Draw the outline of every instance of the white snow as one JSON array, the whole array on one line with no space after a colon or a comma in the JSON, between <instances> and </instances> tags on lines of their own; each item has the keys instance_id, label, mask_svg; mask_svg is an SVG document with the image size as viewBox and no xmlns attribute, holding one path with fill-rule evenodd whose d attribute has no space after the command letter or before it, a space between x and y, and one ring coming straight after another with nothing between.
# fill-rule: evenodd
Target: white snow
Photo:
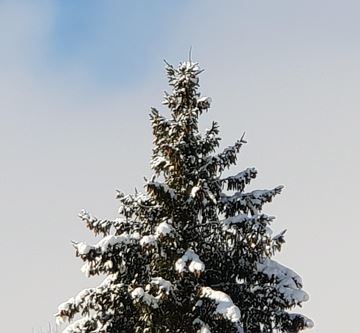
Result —
<instances>
[{"instance_id":1,"label":"white snow","mask_svg":"<svg viewBox=\"0 0 360 333\"><path fill-rule=\"evenodd\" d=\"M68 311L72 307L75 302L75 298L73 297L72 297L67 301L62 303L58 306L58 310L59 312L64 311Z\"/></svg>"},{"instance_id":2,"label":"white snow","mask_svg":"<svg viewBox=\"0 0 360 333\"><path fill-rule=\"evenodd\" d=\"M172 287L172 285L170 281L166 280L161 277L154 277L153 279L152 277L151 283L155 284L159 286L159 290L162 291L163 291L167 294L171 291Z\"/></svg>"},{"instance_id":3,"label":"white snow","mask_svg":"<svg viewBox=\"0 0 360 333\"><path fill-rule=\"evenodd\" d=\"M275 277L279 279L280 280L282 280L289 277L293 279L299 286L302 286L302 280L300 276L296 273L290 269L282 265L274 260L267 258L263 260L264 261L258 263L257 266L258 271L263 273L267 275L269 277Z\"/></svg>"},{"instance_id":4,"label":"white snow","mask_svg":"<svg viewBox=\"0 0 360 333\"><path fill-rule=\"evenodd\" d=\"M226 204L230 203L234 203L236 202L242 205L247 206L251 205L254 212L256 212L261 209L263 204L271 201L273 197L281 192L283 186L279 186L271 190L255 190L251 192L247 193L238 192L230 196L226 195L223 192L221 195L221 201Z\"/></svg>"},{"instance_id":5,"label":"white snow","mask_svg":"<svg viewBox=\"0 0 360 333\"><path fill-rule=\"evenodd\" d=\"M254 168L247 168L246 170L242 171L237 174L233 176L229 176L229 177L223 179L222 181L227 181L229 189L238 189L243 190L246 184L248 184L252 178L255 178L257 174L257 170Z\"/></svg>"},{"instance_id":6,"label":"white snow","mask_svg":"<svg viewBox=\"0 0 360 333\"><path fill-rule=\"evenodd\" d=\"M217 306L215 313L221 314L224 318L229 320L233 322L238 322L241 316L240 314L240 310L232 301L230 296L223 292L214 290L209 287L202 287L201 290L200 297L208 298L209 299L214 300Z\"/></svg>"},{"instance_id":7,"label":"white snow","mask_svg":"<svg viewBox=\"0 0 360 333\"><path fill-rule=\"evenodd\" d=\"M118 228L121 223L122 222L118 220L120 219L110 220L100 220L93 216L88 212L85 210L83 210L77 215L86 223L90 230L92 230L97 234L99 233L108 234L111 228L111 227Z\"/></svg>"},{"instance_id":8,"label":"white snow","mask_svg":"<svg viewBox=\"0 0 360 333\"><path fill-rule=\"evenodd\" d=\"M201 325L200 331L199 329L197 332L198 333L211 333L209 326L204 323L200 318L196 318L193 322L193 325Z\"/></svg>"},{"instance_id":9,"label":"white snow","mask_svg":"<svg viewBox=\"0 0 360 333\"><path fill-rule=\"evenodd\" d=\"M179 272L180 273L184 272L186 268L186 262L182 259L184 258L180 258L176 261L175 266L175 270Z\"/></svg>"},{"instance_id":10,"label":"white snow","mask_svg":"<svg viewBox=\"0 0 360 333\"><path fill-rule=\"evenodd\" d=\"M257 170L253 167L252 168L248 168L240 172L234 176L227 177L229 178L227 179L231 178L242 179L246 179L251 180L249 179L253 177L257 174Z\"/></svg>"},{"instance_id":11,"label":"white snow","mask_svg":"<svg viewBox=\"0 0 360 333\"><path fill-rule=\"evenodd\" d=\"M87 255L90 251L91 250L99 250L104 253L108 251L109 249L110 248L122 243L124 244L128 244L135 240L138 240L140 237L139 233L137 232L130 234L129 234L125 232L120 235L114 235L114 234L106 236L98 242L95 246L89 245L84 242L80 242L73 245L77 250L79 255Z\"/></svg>"},{"instance_id":12,"label":"white snow","mask_svg":"<svg viewBox=\"0 0 360 333\"><path fill-rule=\"evenodd\" d=\"M152 159L151 164L151 166L153 169L157 167L161 164L165 164L166 165L168 163L166 159L164 157L160 156L156 156L156 157Z\"/></svg>"},{"instance_id":13,"label":"white snow","mask_svg":"<svg viewBox=\"0 0 360 333\"><path fill-rule=\"evenodd\" d=\"M127 234L123 234L119 236L111 235L105 237L96 244L96 247L101 249L102 252L107 252L109 247L113 247L115 245L122 243L127 243L129 240L129 235Z\"/></svg>"},{"instance_id":14,"label":"white snow","mask_svg":"<svg viewBox=\"0 0 360 333\"><path fill-rule=\"evenodd\" d=\"M305 322L305 326L308 328L312 328L314 327L314 323L311 319L307 318L306 318Z\"/></svg>"},{"instance_id":15,"label":"white snow","mask_svg":"<svg viewBox=\"0 0 360 333\"><path fill-rule=\"evenodd\" d=\"M197 255L196 256L193 260L192 259L188 267L190 272L197 272L195 271L201 272L205 270L205 266L203 262L201 261Z\"/></svg>"},{"instance_id":16,"label":"white snow","mask_svg":"<svg viewBox=\"0 0 360 333\"><path fill-rule=\"evenodd\" d=\"M269 236L271 236L273 233L272 229L269 227L264 228L266 229L266 234Z\"/></svg>"},{"instance_id":17,"label":"white snow","mask_svg":"<svg viewBox=\"0 0 360 333\"><path fill-rule=\"evenodd\" d=\"M94 217L89 214L89 212L88 212L84 209L82 209L79 214L78 214L80 218L86 221L91 224L95 222L97 222L97 218Z\"/></svg>"},{"instance_id":18,"label":"white snow","mask_svg":"<svg viewBox=\"0 0 360 333\"><path fill-rule=\"evenodd\" d=\"M92 249L96 251L97 254L101 254L112 251L117 245L124 244L129 244L135 242L139 242L140 238L140 233L136 232L130 234L125 232L120 235L109 235L100 240L95 246L86 245L85 243L79 243L74 245L80 255L82 253L85 255ZM84 274L89 277L94 269L98 267L100 263L100 256L96 256L93 260L86 260L84 264L81 269ZM112 262L108 261L104 267L111 269L113 264ZM83 251L80 253L79 249Z\"/></svg>"},{"instance_id":19,"label":"white snow","mask_svg":"<svg viewBox=\"0 0 360 333\"><path fill-rule=\"evenodd\" d=\"M302 316L301 317L304 319L305 327L309 328L313 328L314 326L314 322L312 320L305 316L301 314L293 313L289 313L289 317L292 319L296 317Z\"/></svg>"},{"instance_id":20,"label":"white snow","mask_svg":"<svg viewBox=\"0 0 360 333\"><path fill-rule=\"evenodd\" d=\"M136 288L131 292L131 297L134 298L134 299L143 297L145 292L144 293L144 289L140 287Z\"/></svg>"},{"instance_id":21,"label":"white snow","mask_svg":"<svg viewBox=\"0 0 360 333\"><path fill-rule=\"evenodd\" d=\"M255 190L251 192L251 195L256 199L260 198L268 193L268 190Z\"/></svg>"},{"instance_id":22,"label":"white snow","mask_svg":"<svg viewBox=\"0 0 360 333\"><path fill-rule=\"evenodd\" d=\"M249 193L255 200L255 202L259 201L261 203L265 202L263 201L268 201L276 194L280 193L283 188L283 186L279 186L272 190L255 190Z\"/></svg>"},{"instance_id":23,"label":"white snow","mask_svg":"<svg viewBox=\"0 0 360 333\"><path fill-rule=\"evenodd\" d=\"M92 248L92 247L82 242L81 241L78 245L77 243L77 249L79 254L81 255L85 255L89 253Z\"/></svg>"},{"instance_id":24,"label":"white snow","mask_svg":"<svg viewBox=\"0 0 360 333\"><path fill-rule=\"evenodd\" d=\"M161 222L157 227L155 231L155 233L157 237L162 236L167 236L173 233L174 229L171 225L166 222Z\"/></svg>"},{"instance_id":25,"label":"white snow","mask_svg":"<svg viewBox=\"0 0 360 333\"><path fill-rule=\"evenodd\" d=\"M56 323L59 324L63 323L65 320L71 318L73 311L78 312L93 301L93 295L100 294L104 292L104 290L108 290L113 293L118 288L123 286L123 284L112 284L117 278L118 274L111 274L104 279L100 285L95 288L90 288L84 289L78 293L75 297L72 297L67 301L63 303L58 306L58 312L55 314L56 318Z\"/></svg>"},{"instance_id":26,"label":"white snow","mask_svg":"<svg viewBox=\"0 0 360 333\"><path fill-rule=\"evenodd\" d=\"M302 287L302 280L300 276L296 273L290 269L269 258L267 258L257 264L257 270L262 273L266 275L270 278L275 278L277 283L276 287L281 294L283 295L285 300L291 304L296 303L308 301L309 297L307 293L301 289Z\"/></svg>"},{"instance_id":27,"label":"white snow","mask_svg":"<svg viewBox=\"0 0 360 333\"><path fill-rule=\"evenodd\" d=\"M136 287L130 294L131 296L135 301L142 302L154 308L158 308L158 299L155 297L144 291L145 290L141 287Z\"/></svg>"},{"instance_id":28,"label":"white snow","mask_svg":"<svg viewBox=\"0 0 360 333\"><path fill-rule=\"evenodd\" d=\"M215 204L217 204L217 200L213 193L210 191L206 191L207 194L211 201Z\"/></svg>"},{"instance_id":29,"label":"white snow","mask_svg":"<svg viewBox=\"0 0 360 333\"><path fill-rule=\"evenodd\" d=\"M156 188L161 189L170 196L171 199L176 199L176 193L174 189L170 188L167 184L154 181L147 183L150 185L154 185Z\"/></svg>"},{"instance_id":30,"label":"white snow","mask_svg":"<svg viewBox=\"0 0 360 333\"><path fill-rule=\"evenodd\" d=\"M211 333L211 332L208 326L206 325L204 326L202 326L199 332L200 333Z\"/></svg>"},{"instance_id":31,"label":"white snow","mask_svg":"<svg viewBox=\"0 0 360 333\"><path fill-rule=\"evenodd\" d=\"M211 97L205 97L205 96L200 98L196 101L201 102L208 102L210 104L212 101Z\"/></svg>"},{"instance_id":32,"label":"white snow","mask_svg":"<svg viewBox=\"0 0 360 333\"><path fill-rule=\"evenodd\" d=\"M229 227L234 224L238 224L246 222L250 217L246 214L237 214L239 215L232 216L223 220L222 222L225 228Z\"/></svg>"},{"instance_id":33,"label":"white snow","mask_svg":"<svg viewBox=\"0 0 360 333\"><path fill-rule=\"evenodd\" d=\"M86 318L82 318L76 321L70 325L66 327L66 328L63 332L63 333L67 333L80 332L86 329L86 323L87 323L89 319L85 317Z\"/></svg>"},{"instance_id":34,"label":"white snow","mask_svg":"<svg viewBox=\"0 0 360 333\"><path fill-rule=\"evenodd\" d=\"M200 187L196 186L192 188L190 196L194 198L199 190L200 190Z\"/></svg>"},{"instance_id":35,"label":"white snow","mask_svg":"<svg viewBox=\"0 0 360 333\"><path fill-rule=\"evenodd\" d=\"M75 300L75 305L78 306L82 303L83 303L86 298L93 293L95 289L93 288L89 288L81 291L76 295Z\"/></svg>"},{"instance_id":36,"label":"white snow","mask_svg":"<svg viewBox=\"0 0 360 333\"><path fill-rule=\"evenodd\" d=\"M94 320L93 318L89 317L85 317L76 321L72 324L67 327L66 328L63 332L64 333L81 333L87 331L89 326L88 322L91 322L96 324L96 329L91 331L94 332L107 332L107 329L110 323L110 321L105 322L105 323L98 320Z\"/></svg>"},{"instance_id":37,"label":"white snow","mask_svg":"<svg viewBox=\"0 0 360 333\"><path fill-rule=\"evenodd\" d=\"M187 264L188 266L188 270L193 273L202 272L205 270L205 264L201 261L199 257L192 249L188 249L183 256L176 261L175 266L175 270L179 272L179 273L183 273L186 269Z\"/></svg>"},{"instance_id":38,"label":"white snow","mask_svg":"<svg viewBox=\"0 0 360 333\"><path fill-rule=\"evenodd\" d=\"M104 269L105 267L108 271L109 270L113 268L113 264L112 260L107 260L104 264Z\"/></svg>"},{"instance_id":39,"label":"white snow","mask_svg":"<svg viewBox=\"0 0 360 333\"><path fill-rule=\"evenodd\" d=\"M92 268L93 270L94 265L92 261L88 261L86 262L85 262L83 266L81 268L81 272L82 272L88 277L90 277L91 273Z\"/></svg>"},{"instance_id":40,"label":"white snow","mask_svg":"<svg viewBox=\"0 0 360 333\"><path fill-rule=\"evenodd\" d=\"M154 235L147 235L143 236L140 240L140 244L142 247L147 246L154 246L156 243L156 239Z\"/></svg>"},{"instance_id":41,"label":"white snow","mask_svg":"<svg viewBox=\"0 0 360 333\"><path fill-rule=\"evenodd\" d=\"M197 324L201 325L200 331L199 329L197 332L198 333L211 333L209 326L205 323L199 318L196 318L193 322L194 325L198 325Z\"/></svg>"}]
</instances>

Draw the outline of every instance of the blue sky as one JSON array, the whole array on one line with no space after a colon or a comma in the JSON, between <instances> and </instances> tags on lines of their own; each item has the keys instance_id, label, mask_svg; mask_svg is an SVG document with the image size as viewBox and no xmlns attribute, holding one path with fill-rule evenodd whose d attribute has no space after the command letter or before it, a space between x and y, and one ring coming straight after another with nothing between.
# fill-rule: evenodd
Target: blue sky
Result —
<instances>
[{"instance_id":1,"label":"blue sky","mask_svg":"<svg viewBox=\"0 0 360 333\"><path fill-rule=\"evenodd\" d=\"M82 1L59 1L55 9L53 27L49 39L48 51L49 57L49 67L62 67L79 58L94 79L102 84L119 84L127 86L142 76L147 75L150 65L158 55L156 51L163 45L168 43L171 37L172 25L178 16L182 16L188 1L174 3L169 6L162 2L155 2L95 1L86 2Z\"/></svg>"},{"instance_id":2,"label":"blue sky","mask_svg":"<svg viewBox=\"0 0 360 333\"><path fill-rule=\"evenodd\" d=\"M303 276L305 287L311 298L302 311L315 321L313 332L338 332L357 333L358 265L358 189L360 182L359 133L360 22L358 18L360 3L354 0L329 0L215 1L85 1L1 0L0 5L0 151L0 187L2 246L0 257L2 274L0 311L5 319L2 323L3 331L24 333L47 327L58 304L82 289L97 284L81 275L80 265L70 244L71 240L95 241L76 217L82 207L103 218L116 218L117 203L113 198L116 189L132 192L135 186L141 191L143 175L150 175L148 163L151 151L151 133L148 118L149 107L154 106L167 113L161 106L163 91L168 88L164 74L163 58L174 64L186 59L191 45L193 57L205 70L201 78L201 91L214 99L211 111L203 117L203 128L215 120L219 122L224 146L232 144L245 130L248 142L240 155L238 170L256 165L260 173L254 187L264 188L285 184L284 194L268 207L267 213L277 216L275 230L288 229L286 246L279 259Z\"/></svg>"}]
</instances>

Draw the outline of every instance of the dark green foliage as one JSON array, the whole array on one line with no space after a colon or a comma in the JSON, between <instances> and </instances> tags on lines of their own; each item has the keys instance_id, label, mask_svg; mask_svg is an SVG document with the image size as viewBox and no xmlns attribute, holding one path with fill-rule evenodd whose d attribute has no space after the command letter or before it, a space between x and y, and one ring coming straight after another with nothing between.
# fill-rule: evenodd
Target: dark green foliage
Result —
<instances>
[{"instance_id":1,"label":"dark green foliage","mask_svg":"<svg viewBox=\"0 0 360 333\"><path fill-rule=\"evenodd\" d=\"M284 232L273 237L270 225L275 218L262 213L262 206L282 191L281 185L270 190L245 192L245 188L258 173L253 167L229 177L222 177L223 172L236 164L237 155L245 141L243 137L221 152L216 153L220 141L218 124L214 122L204 134L200 133L198 126L199 116L210 108L211 99L201 96L198 90L200 69L196 63L186 62L175 68L167 63L166 69L172 92L166 95L163 104L170 109L170 118L164 118L154 107L150 114L154 145L151 165L155 175L145 183L145 194L126 195L118 192L120 218L113 221L96 219L86 212L82 212L80 217L95 234L101 233L105 236L98 244L91 246L84 243L74 243L77 255L84 261L83 271L89 275L102 274L108 276L100 287L84 290L76 297L61 305L57 315L59 319L72 319L77 312L84 317L68 327L66 333L170 332L242 332L249 333L272 332L297 332L312 325L311 321L302 315L288 313L289 309L307 300L307 295L302 289L301 278L294 272L270 259L284 242Z\"/></svg>"}]
</instances>

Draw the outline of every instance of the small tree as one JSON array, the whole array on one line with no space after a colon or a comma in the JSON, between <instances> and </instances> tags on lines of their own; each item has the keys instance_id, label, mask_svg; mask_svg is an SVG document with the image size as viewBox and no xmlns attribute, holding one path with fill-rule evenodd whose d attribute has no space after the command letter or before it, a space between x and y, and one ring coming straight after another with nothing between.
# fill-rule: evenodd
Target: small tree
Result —
<instances>
[{"instance_id":1,"label":"small tree","mask_svg":"<svg viewBox=\"0 0 360 333\"><path fill-rule=\"evenodd\" d=\"M175 332L238 332L249 333L272 332L297 332L313 325L311 320L300 314L289 313L288 309L295 307L308 299L308 295L303 291L301 278L291 270L271 259L284 243L284 231L273 237L270 225L275 218L262 213L263 206L281 192L281 186L268 190L245 191L245 187L258 174L254 168L249 168L233 176L223 178L222 173L231 166L236 164L237 154L245 142L242 138L220 153L215 153L220 141L218 125L215 121L202 135L198 126L199 116L209 109L211 101L209 97L202 97L198 91L200 70L197 63L191 61L180 64L177 68L167 64L166 71L172 91L166 95L163 103L171 110L170 119L161 116L156 109L152 109L150 115L154 139L154 145L151 165L154 175L145 185L145 194L139 193L128 195L118 192L117 197L120 202L120 218L111 221L97 219L84 210L79 215L92 232L105 236L95 245L74 242L76 253L84 262L82 270L87 276L106 275L105 279L98 287L83 290L75 297L60 305L56 315L58 320L72 320L77 313L83 316L65 329L66 333Z\"/></svg>"}]
</instances>

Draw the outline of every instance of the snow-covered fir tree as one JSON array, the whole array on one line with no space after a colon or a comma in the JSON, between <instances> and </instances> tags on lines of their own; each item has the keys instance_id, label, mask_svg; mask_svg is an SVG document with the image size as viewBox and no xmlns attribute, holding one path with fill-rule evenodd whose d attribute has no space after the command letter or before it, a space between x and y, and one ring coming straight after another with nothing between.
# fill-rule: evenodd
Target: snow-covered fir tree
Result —
<instances>
[{"instance_id":1,"label":"snow-covered fir tree","mask_svg":"<svg viewBox=\"0 0 360 333\"><path fill-rule=\"evenodd\" d=\"M77 295L59 306L56 316L59 321L75 321L67 326L65 333L125 333L198 332L206 333L235 332L249 333L272 332L298 332L313 325L311 320L300 314L288 311L308 300L308 296L302 289L302 280L296 273L271 258L281 247L284 242L284 232L273 236L271 227L274 217L263 214L263 206L281 192L281 186L268 190L245 191L245 187L257 176L257 169L250 168L228 177L223 176L224 171L236 164L238 151L245 142L243 138L221 152L216 152L220 141L218 125L215 121L205 133L200 132L198 123L200 115L210 108L211 99L198 93L200 68L197 63L188 60L177 67L166 64L166 70L171 90L164 98L163 104L170 109L170 118L163 117L155 108L150 111L154 145L151 165L154 175L150 180L146 180L144 193L126 194L118 192L117 197L120 203L119 218L112 220L101 220L83 210L79 215L89 229L103 237L97 244L73 243L77 254L84 262L82 270L87 276L102 275L106 278L99 286L83 290Z\"/></svg>"}]
</instances>

